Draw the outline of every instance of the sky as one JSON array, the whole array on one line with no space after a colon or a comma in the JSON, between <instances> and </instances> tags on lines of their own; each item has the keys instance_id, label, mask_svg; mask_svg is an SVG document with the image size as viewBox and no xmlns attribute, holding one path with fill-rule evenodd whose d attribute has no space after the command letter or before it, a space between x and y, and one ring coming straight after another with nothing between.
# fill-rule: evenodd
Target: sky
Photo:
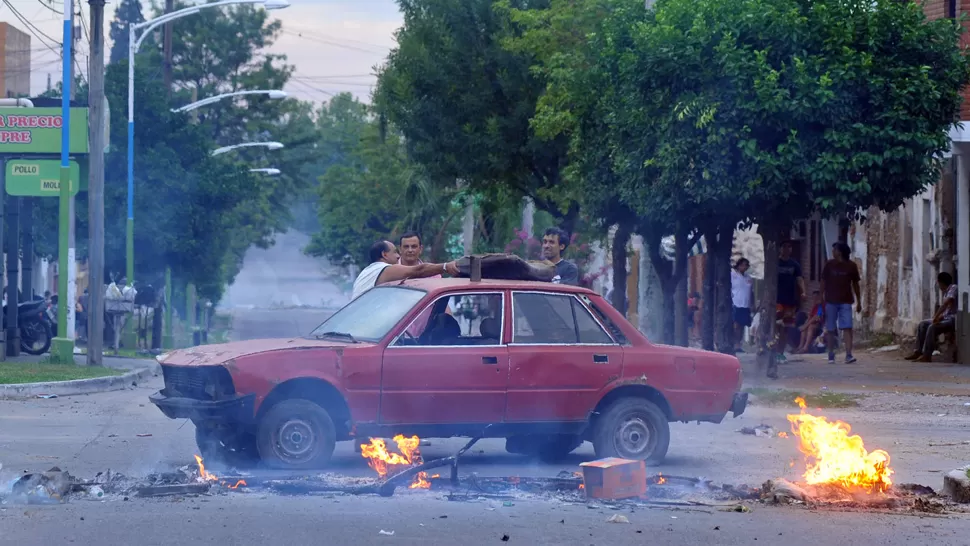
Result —
<instances>
[{"instance_id":1,"label":"sky","mask_svg":"<svg viewBox=\"0 0 970 546\"><path fill-rule=\"evenodd\" d=\"M273 16L282 22L283 32L270 51L288 56L287 62L296 67L296 74L285 90L295 97L320 103L339 92L350 92L367 101L376 79L373 75L375 65L379 65L394 45L394 31L401 26L402 18L394 0L290 0L291 7L273 11ZM27 25L20 21L12 8L44 35L31 37L32 94L40 93L47 87L48 77L55 86L61 76L59 45L61 41L63 0L0 0L0 20L28 33ZM89 51L88 33L83 33L77 51L78 70L86 76ZM105 35L107 40L110 21L119 2L110 0L106 8ZM88 21L88 3L82 1L84 23ZM142 0L147 15L150 1ZM178 33L178 23L173 26Z\"/></svg>"}]
</instances>

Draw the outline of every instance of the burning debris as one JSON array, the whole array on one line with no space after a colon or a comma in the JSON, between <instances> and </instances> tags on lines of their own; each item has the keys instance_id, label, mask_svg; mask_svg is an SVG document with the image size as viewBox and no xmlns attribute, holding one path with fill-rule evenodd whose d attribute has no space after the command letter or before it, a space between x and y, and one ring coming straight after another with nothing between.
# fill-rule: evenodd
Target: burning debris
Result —
<instances>
[{"instance_id":1,"label":"burning debris","mask_svg":"<svg viewBox=\"0 0 970 546\"><path fill-rule=\"evenodd\" d=\"M370 467L377 472L380 479L386 479L390 470L401 470L424 464L419 448L422 442L418 436L407 438L402 435L397 435L393 439L400 453L388 452L385 440L371 438L369 443L360 445L362 457L366 459ZM418 471L409 487L411 489L429 489L431 486L427 472L423 471ZM437 478L438 474L430 477Z\"/></svg>"},{"instance_id":2,"label":"burning debris","mask_svg":"<svg viewBox=\"0 0 970 546\"><path fill-rule=\"evenodd\" d=\"M807 413L804 399L800 397L795 400L801 409L800 413L787 416L793 432L799 441L799 449L807 457L806 470L803 476L808 485L825 486L829 489L863 490L869 493L886 491L893 485L890 476L894 473L889 466L890 458L888 452L878 449L868 453L861 436L851 434L851 426L841 421L830 422L825 416L815 416Z\"/></svg>"}]
</instances>

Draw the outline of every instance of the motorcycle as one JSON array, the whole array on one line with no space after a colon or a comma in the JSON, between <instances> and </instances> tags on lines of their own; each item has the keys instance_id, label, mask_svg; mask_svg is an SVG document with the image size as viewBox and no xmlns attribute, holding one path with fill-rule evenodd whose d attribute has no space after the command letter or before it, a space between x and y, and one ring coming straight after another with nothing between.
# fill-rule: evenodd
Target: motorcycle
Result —
<instances>
[{"instance_id":1,"label":"motorcycle","mask_svg":"<svg viewBox=\"0 0 970 546\"><path fill-rule=\"evenodd\" d=\"M45 353L49 350L53 335L50 316L50 309L48 303L43 300L36 300L18 304L18 325L22 351L32 355L40 355ZM3 325L6 329L7 307L5 303L3 307Z\"/></svg>"}]
</instances>

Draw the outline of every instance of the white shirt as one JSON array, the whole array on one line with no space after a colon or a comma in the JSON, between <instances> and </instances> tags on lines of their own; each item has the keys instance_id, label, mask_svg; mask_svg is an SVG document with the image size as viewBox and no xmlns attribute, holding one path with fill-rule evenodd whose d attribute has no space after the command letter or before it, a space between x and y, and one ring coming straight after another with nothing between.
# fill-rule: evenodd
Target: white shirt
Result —
<instances>
[{"instance_id":1,"label":"white shirt","mask_svg":"<svg viewBox=\"0 0 970 546\"><path fill-rule=\"evenodd\" d=\"M944 295L943 300L944 301L951 298L954 300L954 306L949 307L947 311L944 312L943 319L946 320L951 319L955 317L955 308L958 292L956 283L954 283L949 286Z\"/></svg>"},{"instance_id":2,"label":"white shirt","mask_svg":"<svg viewBox=\"0 0 970 546\"><path fill-rule=\"evenodd\" d=\"M380 275L386 267L391 265L384 262L374 262L362 270L356 279L354 283L352 295L352 301L368 290L375 286Z\"/></svg>"},{"instance_id":3,"label":"white shirt","mask_svg":"<svg viewBox=\"0 0 970 546\"><path fill-rule=\"evenodd\" d=\"M745 274L740 273L735 269L731 269L732 299L733 307L750 309L752 301L752 288L753 280Z\"/></svg>"}]
</instances>

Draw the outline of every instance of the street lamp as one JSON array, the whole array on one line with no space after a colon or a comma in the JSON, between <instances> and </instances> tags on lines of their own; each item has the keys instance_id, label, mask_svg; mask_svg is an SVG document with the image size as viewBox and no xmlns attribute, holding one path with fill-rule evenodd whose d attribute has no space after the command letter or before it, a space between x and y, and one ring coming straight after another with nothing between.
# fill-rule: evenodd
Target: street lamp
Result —
<instances>
[{"instance_id":1,"label":"street lamp","mask_svg":"<svg viewBox=\"0 0 970 546\"><path fill-rule=\"evenodd\" d=\"M236 149L248 147L265 147L271 150L276 150L284 147L283 143L275 142L253 142L249 143L243 143L235 145L222 147L218 148L211 153L212 156L220 155Z\"/></svg>"},{"instance_id":2,"label":"street lamp","mask_svg":"<svg viewBox=\"0 0 970 546\"><path fill-rule=\"evenodd\" d=\"M134 165L134 71L135 55L144 40L153 30L162 25L180 18L198 13L203 9L218 8L229 5L246 4L261 4L266 9L283 9L290 5L287 0L223 0L215 2L188 7L162 15L156 18L139 23L129 25L128 72L128 136L127 179L127 203L126 248L127 259L126 268L127 277L129 282L134 283L134 257L133 218L134 186L133 181ZM140 37L136 37L136 33L143 29Z\"/></svg>"},{"instance_id":3,"label":"street lamp","mask_svg":"<svg viewBox=\"0 0 970 546\"><path fill-rule=\"evenodd\" d=\"M255 173L260 173L265 174L271 176L279 175L281 171L276 168L257 168L255 169L250 169L249 173L250 172Z\"/></svg>"},{"instance_id":4,"label":"street lamp","mask_svg":"<svg viewBox=\"0 0 970 546\"><path fill-rule=\"evenodd\" d=\"M176 113L181 113L188 112L207 105L215 103L226 98L250 95L266 95L271 99L277 100L286 98L288 95L285 91L279 90L251 90L247 91L240 91L222 94L206 98L189 104L176 109L172 109L171 112Z\"/></svg>"}]
</instances>

